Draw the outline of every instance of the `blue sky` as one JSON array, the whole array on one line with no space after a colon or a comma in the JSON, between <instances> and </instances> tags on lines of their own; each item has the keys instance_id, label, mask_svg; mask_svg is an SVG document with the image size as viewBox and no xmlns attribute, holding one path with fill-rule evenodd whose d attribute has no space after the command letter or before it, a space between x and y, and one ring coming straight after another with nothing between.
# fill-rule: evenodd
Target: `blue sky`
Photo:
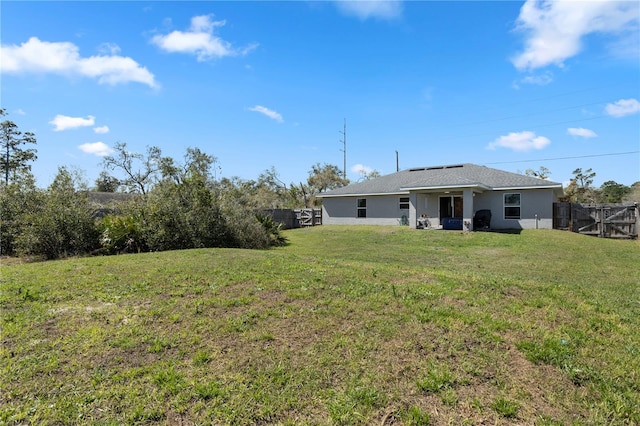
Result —
<instances>
[{"instance_id":1,"label":"blue sky","mask_svg":"<svg viewBox=\"0 0 640 426\"><path fill-rule=\"evenodd\" d=\"M525 1L374 1L61 2L5 1L1 2L0 102L21 130L35 132L39 159L32 167L40 186L48 186L60 165L83 171L90 185L99 174L102 160L117 142L125 142L131 151L143 152L148 145L160 146L164 154L180 160L188 147L196 147L218 158L218 176L253 179L272 166L286 183L305 181L313 163L343 165L342 130L346 118L348 178L354 181L373 168L384 174L396 172L396 150L401 168L469 162L516 172L547 167L553 181L568 182L575 168L593 168L596 186L609 179L629 186L640 178L640 3L633 1Z\"/></svg>"}]
</instances>

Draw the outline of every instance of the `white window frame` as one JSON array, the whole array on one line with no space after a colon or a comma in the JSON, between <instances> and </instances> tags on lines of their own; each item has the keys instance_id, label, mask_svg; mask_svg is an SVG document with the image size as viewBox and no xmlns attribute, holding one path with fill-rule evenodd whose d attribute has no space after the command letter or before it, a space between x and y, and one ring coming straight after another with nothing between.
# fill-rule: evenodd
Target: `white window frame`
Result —
<instances>
[{"instance_id":1,"label":"white window frame","mask_svg":"<svg viewBox=\"0 0 640 426\"><path fill-rule=\"evenodd\" d=\"M503 215L505 220L517 220L521 219L522 198L521 193L503 193ZM516 207L518 210L518 215L512 214L507 214L507 209L515 209ZM512 200L507 200L508 196L509 198L517 196L517 204Z\"/></svg>"},{"instance_id":2,"label":"white window frame","mask_svg":"<svg viewBox=\"0 0 640 426\"><path fill-rule=\"evenodd\" d=\"M409 210L410 208L410 197L400 197L399 200L399 209L402 210Z\"/></svg>"},{"instance_id":3,"label":"white window frame","mask_svg":"<svg viewBox=\"0 0 640 426\"><path fill-rule=\"evenodd\" d=\"M366 218L367 216L367 199L365 198L359 198L357 199L356 200L356 218Z\"/></svg>"}]
</instances>

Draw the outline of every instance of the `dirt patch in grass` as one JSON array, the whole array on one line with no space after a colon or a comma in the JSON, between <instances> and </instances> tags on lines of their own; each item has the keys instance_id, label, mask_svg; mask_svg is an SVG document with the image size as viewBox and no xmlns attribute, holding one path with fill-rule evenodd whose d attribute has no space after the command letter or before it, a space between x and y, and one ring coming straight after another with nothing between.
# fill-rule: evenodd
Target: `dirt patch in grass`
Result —
<instances>
[{"instance_id":1,"label":"dirt patch in grass","mask_svg":"<svg viewBox=\"0 0 640 426\"><path fill-rule=\"evenodd\" d=\"M570 243L586 249L580 256L567 257L566 234L522 233L518 235L409 232L403 228L321 228L290 233L292 246L269 251L203 250L31 264L19 264L3 269L0 303L3 330L0 372L7 379L0 400L0 423L70 424L86 418L97 423L222 424L421 424L438 425L461 424L511 425L556 424L637 424L637 375L624 373L635 366L639 333L636 304L619 300L636 300L637 269L627 243L588 239ZM616 280L588 281L600 271L605 263ZM571 375L577 368L589 373L578 381Z\"/></svg>"},{"instance_id":2,"label":"dirt patch in grass","mask_svg":"<svg viewBox=\"0 0 640 426\"><path fill-rule=\"evenodd\" d=\"M515 394L527 402L519 411L519 416L525 419L530 419L543 416L564 421L582 421L587 420L580 413L579 407L571 401L580 390L571 380L557 368L549 365L535 364L526 359L524 355L514 347L510 347L507 353L506 362L506 367L511 373L510 380Z\"/></svg>"}]
</instances>

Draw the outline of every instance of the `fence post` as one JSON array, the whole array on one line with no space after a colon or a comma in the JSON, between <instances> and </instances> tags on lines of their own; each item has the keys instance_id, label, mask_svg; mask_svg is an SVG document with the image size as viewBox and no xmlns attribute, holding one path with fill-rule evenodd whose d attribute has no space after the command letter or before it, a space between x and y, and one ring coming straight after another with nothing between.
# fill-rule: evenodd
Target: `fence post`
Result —
<instances>
[{"instance_id":1,"label":"fence post","mask_svg":"<svg viewBox=\"0 0 640 426\"><path fill-rule=\"evenodd\" d=\"M636 202L635 205L635 213L636 219L635 230L635 234L637 239L640 239L640 203Z\"/></svg>"}]
</instances>

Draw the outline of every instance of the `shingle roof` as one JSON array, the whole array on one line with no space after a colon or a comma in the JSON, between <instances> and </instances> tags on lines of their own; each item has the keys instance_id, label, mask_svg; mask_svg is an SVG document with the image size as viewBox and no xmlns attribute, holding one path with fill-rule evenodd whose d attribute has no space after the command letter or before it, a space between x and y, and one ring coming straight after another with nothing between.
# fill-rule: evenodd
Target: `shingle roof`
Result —
<instances>
[{"instance_id":1,"label":"shingle roof","mask_svg":"<svg viewBox=\"0 0 640 426\"><path fill-rule=\"evenodd\" d=\"M114 192L108 192L86 191L87 196L90 202L103 207L115 203L125 201L129 201L133 199L137 194L124 193Z\"/></svg>"},{"instance_id":2,"label":"shingle roof","mask_svg":"<svg viewBox=\"0 0 640 426\"><path fill-rule=\"evenodd\" d=\"M559 183L473 164L466 163L464 164L407 169L377 178L353 184L320 194L319 197L324 197L384 194L398 194L407 193L411 190L429 189L476 188L484 190L514 189L552 188L562 190L562 185Z\"/></svg>"}]
</instances>

